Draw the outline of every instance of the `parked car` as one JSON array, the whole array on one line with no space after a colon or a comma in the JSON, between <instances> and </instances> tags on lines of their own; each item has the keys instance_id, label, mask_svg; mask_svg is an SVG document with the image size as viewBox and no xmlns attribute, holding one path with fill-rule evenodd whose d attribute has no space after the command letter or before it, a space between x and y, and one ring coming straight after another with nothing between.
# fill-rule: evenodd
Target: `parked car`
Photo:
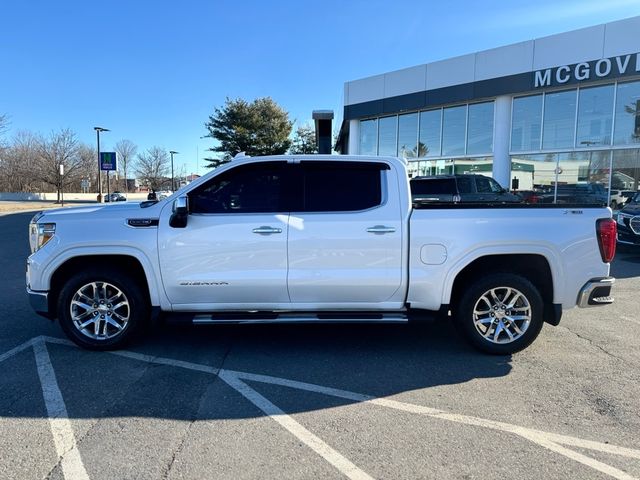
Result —
<instances>
[{"instance_id":1,"label":"parked car","mask_svg":"<svg viewBox=\"0 0 640 480\"><path fill-rule=\"evenodd\" d=\"M619 244L640 247L640 192L637 192L630 200L617 214L618 231L617 240Z\"/></svg>"},{"instance_id":2,"label":"parked car","mask_svg":"<svg viewBox=\"0 0 640 480\"><path fill-rule=\"evenodd\" d=\"M608 198L607 191L604 185L597 183L580 183L578 184L562 184L557 186L557 192L554 192L553 185L547 193L539 196L537 203L552 203L565 204L587 204L608 206Z\"/></svg>"},{"instance_id":3,"label":"parked car","mask_svg":"<svg viewBox=\"0 0 640 480\"><path fill-rule=\"evenodd\" d=\"M632 198L635 192L627 190L620 190L612 189L610 193L609 206L614 210L621 208Z\"/></svg>"},{"instance_id":4,"label":"parked car","mask_svg":"<svg viewBox=\"0 0 640 480\"><path fill-rule=\"evenodd\" d=\"M413 202L434 202L473 203L478 202L521 203L522 199L516 195L511 194L492 178L478 174L457 175L419 176L411 179L410 184Z\"/></svg>"},{"instance_id":5,"label":"parked car","mask_svg":"<svg viewBox=\"0 0 640 480\"><path fill-rule=\"evenodd\" d=\"M373 322L404 323L434 317L456 322L464 337L477 348L490 353L509 354L527 347L538 335L545 321L558 326L563 309L607 305L614 300L609 296L614 279L608 275L616 244L616 224L608 208L569 209L554 205L446 203L412 205L405 161L389 157L306 155L286 156L235 159L184 187L174 201L128 203L116 208L90 206L45 211L35 216L29 225L31 254L27 260L26 281L30 302L36 312L58 321L69 338L85 348L101 350L118 348L137 333L153 327L148 321L162 312L195 324L257 322Z\"/></svg>"},{"instance_id":6,"label":"parked car","mask_svg":"<svg viewBox=\"0 0 640 480\"><path fill-rule=\"evenodd\" d=\"M114 202L125 201L127 200L125 196L120 192L116 191L107 195L105 198L105 202Z\"/></svg>"}]
</instances>

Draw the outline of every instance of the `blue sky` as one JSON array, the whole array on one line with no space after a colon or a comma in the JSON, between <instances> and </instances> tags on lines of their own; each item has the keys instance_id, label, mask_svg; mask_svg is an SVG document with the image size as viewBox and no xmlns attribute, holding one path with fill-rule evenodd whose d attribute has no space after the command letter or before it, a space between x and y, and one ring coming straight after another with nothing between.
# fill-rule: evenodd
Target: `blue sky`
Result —
<instances>
[{"instance_id":1,"label":"blue sky","mask_svg":"<svg viewBox=\"0 0 640 480\"><path fill-rule=\"evenodd\" d=\"M143 149L156 145L179 151L175 164L189 173L196 171L196 155L212 145L212 140L198 138L207 133L203 124L216 106L222 106L226 97L251 99L270 95L300 124L310 123L312 109L332 109L341 120L343 82L440 59L633 16L640 15L640 0L540 0L434 1L325 0L321 2L288 1L200 0L165 1L121 0L103 2L11 0L3 2L0 17L0 112L10 116L9 136L22 129L46 134L60 128L73 128L80 140L94 145L96 124L112 130L101 137L102 150L110 150L115 142L126 137Z\"/></svg>"}]
</instances>

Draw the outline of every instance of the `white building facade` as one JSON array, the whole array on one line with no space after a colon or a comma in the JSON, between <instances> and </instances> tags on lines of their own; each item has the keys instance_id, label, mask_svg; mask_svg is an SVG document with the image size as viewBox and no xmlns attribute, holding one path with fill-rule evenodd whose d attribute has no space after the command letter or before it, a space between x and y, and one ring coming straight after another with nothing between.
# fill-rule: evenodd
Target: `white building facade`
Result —
<instances>
[{"instance_id":1,"label":"white building facade","mask_svg":"<svg viewBox=\"0 0 640 480\"><path fill-rule=\"evenodd\" d=\"M518 190L555 189L562 185L599 184L610 190L638 190L640 174L640 16L479 52L348 82L344 86L344 115L337 146L342 153L404 156L409 162L410 176L451 173L482 173L491 175L505 187Z\"/></svg>"}]
</instances>

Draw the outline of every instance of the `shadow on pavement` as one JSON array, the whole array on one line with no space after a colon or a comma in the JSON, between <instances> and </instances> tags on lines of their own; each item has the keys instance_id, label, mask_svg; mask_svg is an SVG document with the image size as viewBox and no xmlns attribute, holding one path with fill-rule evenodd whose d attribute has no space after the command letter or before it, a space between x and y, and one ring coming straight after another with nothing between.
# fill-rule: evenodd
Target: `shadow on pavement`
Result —
<instances>
[{"instance_id":1,"label":"shadow on pavement","mask_svg":"<svg viewBox=\"0 0 640 480\"><path fill-rule=\"evenodd\" d=\"M611 265L611 275L619 279L636 277L640 276L640 247L635 248L627 247L621 249L618 245L618 250L614 259Z\"/></svg>"},{"instance_id":2,"label":"shadow on pavement","mask_svg":"<svg viewBox=\"0 0 640 480\"><path fill-rule=\"evenodd\" d=\"M159 325L149 329L129 350L154 357L162 357L231 370L285 378L379 397L446 385L461 384L478 378L501 377L510 374L512 358L489 356L477 353L459 339L449 322L418 325L236 325L185 327L170 325ZM208 418L241 418L263 416L262 412L219 378L211 374L56 344L47 344L51 364L70 417L74 418L117 417L126 416L180 419ZM5 233L0 238L0 265L3 274L0 278L0 355L21 343L40 335L63 336L58 325L36 316L30 309L24 288L24 262L28 253L27 224L31 214L3 216L0 225ZM33 349L28 349L0 363L0 417L47 417ZM296 396L295 411L311 411L356 402L277 386L282 397ZM258 392L266 386L251 383Z\"/></svg>"}]
</instances>

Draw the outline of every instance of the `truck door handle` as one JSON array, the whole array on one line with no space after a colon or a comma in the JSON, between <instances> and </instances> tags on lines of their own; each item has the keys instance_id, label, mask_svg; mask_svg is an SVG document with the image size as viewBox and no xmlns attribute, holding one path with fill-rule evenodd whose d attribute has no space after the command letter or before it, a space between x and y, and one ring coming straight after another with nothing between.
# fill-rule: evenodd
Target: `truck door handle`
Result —
<instances>
[{"instance_id":1,"label":"truck door handle","mask_svg":"<svg viewBox=\"0 0 640 480\"><path fill-rule=\"evenodd\" d=\"M371 227L367 228L367 232L377 234L393 233L397 230L393 227L390 227L382 225L378 225Z\"/></svg>"},{"instance_id":2,"label":"truck door handle","mask_svg":"<svg viewBox=\"0 0 640 480\"><path fill-rule=\"evenodd\" d=\"M277 233L282 233L282 229L269 226L261 226L257 228L252 229L253 233L264 235L276 234Z\"/></svg>"}]
</instances>

